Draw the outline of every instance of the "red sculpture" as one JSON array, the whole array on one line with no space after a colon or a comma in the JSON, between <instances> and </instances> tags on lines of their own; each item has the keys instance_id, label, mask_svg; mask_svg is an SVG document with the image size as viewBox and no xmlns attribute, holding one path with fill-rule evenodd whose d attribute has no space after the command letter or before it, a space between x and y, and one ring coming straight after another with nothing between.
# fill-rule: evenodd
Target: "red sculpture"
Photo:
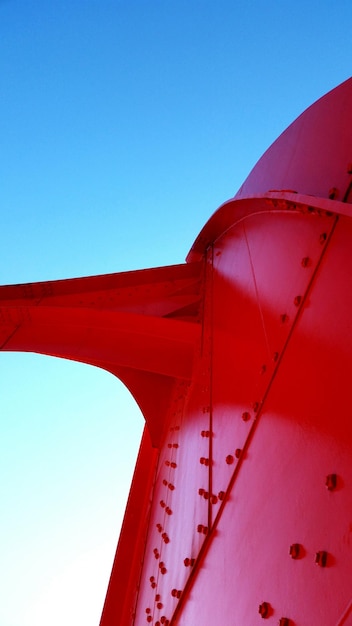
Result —
<instances>
[{"instance_id":1,"label":"red sculpture","mask_svg":"<svg viewBox=\"0 0 352 626\"><path fill-rule=\"evenodd\" d=\"M100 626L196 626L232 625L253 626L263 621L284 626L343 626L352 625L352 422L350 397L352 350L352 78L318 101L298 118L264 154L234 198L222 206L206 224L194 244L184 265L87 278L5 287L0 288L1 349L40 352L93 364L117 375L130 390L144 413L146 424Z\"/></svg>"}]
</instances>

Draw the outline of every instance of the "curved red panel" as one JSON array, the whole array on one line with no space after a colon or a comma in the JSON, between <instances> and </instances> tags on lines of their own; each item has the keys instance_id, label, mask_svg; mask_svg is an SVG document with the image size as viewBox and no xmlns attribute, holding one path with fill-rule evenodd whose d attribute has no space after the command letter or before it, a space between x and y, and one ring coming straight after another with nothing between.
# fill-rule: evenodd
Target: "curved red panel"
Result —
<instances>
[{"instance_id":1,"label":"curved red panel","mask_svg":"<svg viewBox=\"0 0 352 626\"><path fill-rule=\"evenodd\" d=\"M352 624L351 578L352 574L352 430L349 406L350 372L352 368L352 208L352 79L319 100L296 120L262 157L234 198L222 206L206 224L193 245L185 265L108 276L0 288L0 330L2 350L31 350L88 362L117 374L131 390L145 414L146 426L100 625L183 626L224 624L249 625L261 624L263 619L281 626L339 626Z\"/></svg>"}]
</instances>

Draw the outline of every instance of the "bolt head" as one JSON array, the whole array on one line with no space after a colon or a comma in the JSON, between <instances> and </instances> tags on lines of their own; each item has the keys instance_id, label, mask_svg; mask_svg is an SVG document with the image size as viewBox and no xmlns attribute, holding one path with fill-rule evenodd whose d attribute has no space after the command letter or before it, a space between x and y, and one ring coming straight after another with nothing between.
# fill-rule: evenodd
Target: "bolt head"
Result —
<instances>
[{"instance_id":1,"label":"bolt head","mask_svg":"<svg viewBox=\"0 0 352 626\"><path fill-rule=\"evenodd\" d=\"M321 567L326 567L327 565L327 561L328 555L326 551L318 551L315 556L315 563Z\"/></svg>"},{"instance_id":2,"label":"bolt head","mask_svg":"<svg viewBox=\"0 0 352 626\"><path fill-rule=\"evenodd\" d=\"M262 618L266 618L269 616L269 612L270 606L268 602L262 602L259 606L258 611Z\"/></svg>"},{"instance_id":3,"label":"bolt head","mask_svg":"<svg viewBox=\"0 0 352 626\"><path fill-rule=\"evenodd\" d=\"M335 474L329 474L326 478L326 486L329 491L333 491L336 489L337 485L337 475Z\"/></svg>"},{"instance_id":4,"label":"bolt head","mask_svg":"<svg viewBox=\"0 0 352 626\"><path fill-rule=\"evenodd\" d=\"M292 559L298 559L300 555L300 544L296 543L294 544L292 544L289 549L289 555L290 555Z\"/></svg>"}]
</instances>

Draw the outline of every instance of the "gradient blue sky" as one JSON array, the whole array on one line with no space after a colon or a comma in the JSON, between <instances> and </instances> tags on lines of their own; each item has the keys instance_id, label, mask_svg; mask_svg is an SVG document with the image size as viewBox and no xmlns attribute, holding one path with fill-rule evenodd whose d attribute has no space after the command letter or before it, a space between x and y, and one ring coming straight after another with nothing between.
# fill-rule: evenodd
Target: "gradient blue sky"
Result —
<instances>
[{"instance_id":1,"label":"gradient blue sky","mask_svg":"<svg viewBox=\"0 0 352 626\"><path fill-rule=\"evenodd\" d=\"M352 5L350 0L291 1L123 0L0 0L0 195L1 217L0 284L7 284L113 272L182 262L202 225L221 203L232 196L262 153L293 119L317 98L350 76L352 53ZM34 355L0 353L0 590L0 626L98 626L143 421L132 399L120 383L109 374L87 366Z\"/></svg>"}]
</instances>

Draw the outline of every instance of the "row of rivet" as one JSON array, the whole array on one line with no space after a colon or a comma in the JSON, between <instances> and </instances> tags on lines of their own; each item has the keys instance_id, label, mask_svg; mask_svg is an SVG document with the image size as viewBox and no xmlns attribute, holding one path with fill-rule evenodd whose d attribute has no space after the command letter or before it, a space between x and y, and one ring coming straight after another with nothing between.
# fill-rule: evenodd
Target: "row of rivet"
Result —
<instances>
[{"instance_id":1,"label":"row of rivet","mask_svg":"<svg viewBox=\"0 0 352 626\"><path fill-rule=\"evenodd\" d=\"M234 456L232 455L227 455L226 459L226 463L229 465L233 464L235 458L239 459L240 458L242 453L242 449L238 448L235 451Z\"/></svg>"},{"instance_id":2,"label":"row of rivet","mask_svg":"<svg viewBox=\"0 0 352 626\"><path fill-rule=\"evenodd\" d=\"M165 616L162 616L159 620L155 622L155 626L159 626L161 625L168 626L170 622L169 621ZM147 614L147 615L146 619L148 623L152 622L153 618L151 614ZM148 609L145 610L148 611Z\"/></svg>"},{"instance_id":3,"label":"row of rivet","mask_svg":"<svg viewBox=\"0 0 352 626\"><path fill-rule=\"evenodd\" d=\"M211 494L203 488L199 488L198 493L198 494L206 500L210 500L210 503L215 505L218 501L218 496L214 495L216 494Z\"/></svg>"},{"instance_id":4,"label":"row of rivet","mask_svg":"<svg viewBox=\"0 0 352 626\"><path fill-rule=\"evenodd\" d=\"M163 528L161 524L157 522L156 527L158 531L161 535L162 538L165 543L169 543L170 541L170 540L166 532L163 532Z\"/></svg>"},{"instance_id":5,"label":"row of rivet","mask_svg":"<svg viewBox=\"0 0 352 626\"><path fill-rule=\"evenodd\" d=\"M170 483L165 479L163 479L163 485L167 487L172 491L176 488L175 487L172 483Z\"/></svg>"},{"instance_id":6,"label":"row of rivet","mask_svg":"<svg viewBox=\"0 0 352 626\"><path fill-rule=\"evenodd\" d=\"M289 550L289 554L293 560L296 560L304 557L304 549L300 544L296 543L290 546ZM326 567L328 564L328 553L325 551L318 551L315 555L315 563L321 567Z\"/></svg>"},{"instance_id":7,"label":"row of rivet","mask_svg":"<svg viewBox=\"0 0 352 626\"><path fill-rule=\"evenodd\" d=\"M173 469L177 468L177 466L176 462L167 460L166 459L165 464L167 467L171 467Z\"/></svg>"},{"instance_id":8,"label":"row of rivet","mask_svg":"<svg viewBox=\"0 0 352 626\"><path fill-rule=\"evenodd\" d=\"M163 532L163 528L161 524L157 522L156 527L162 538L165 543L169 543L170 540L166 532ZM155 622L155 626L162 626L160 625L169 626L169 621L165 616L161 616L159 620ZM173 512L169 506L167 506L165 500L160 500L160 505L164 510L167 515L172 515ZM155 595L156 609L160 610L164 607L161 601L160 593ZM149 579L152 590L157 588L157 583L154 575L149 578ZM162 560L159 564L159 568L162 575L166 574L167 570L164 562ZM166 460L165 465L173 469L177 468L176 461ZM151 613L151 609L147 607L146 611L148 624L153 620ZM164 479L163 484L168 487L172 492L175 488L173 484ZM176 449L179 447L178 443L170 442L166 445L170 449ZM153 551L153 553L156 559L160 559L160 552L156 547ZM170 432L180 431L180 426L176 425L170 428Z\"/></svg>"},{"instance_id":9,"label":"row of rivet","mask_svg":"<svg viewBox=\"0 0 352 626\"><path fill-rule=\"evenodd\" d=\"M171 508L167 506L164 500L161 500L160 502L160 506L165 509L165 513L169 515L172 515L173 512Z\"/></svg>"}]
</instances>

